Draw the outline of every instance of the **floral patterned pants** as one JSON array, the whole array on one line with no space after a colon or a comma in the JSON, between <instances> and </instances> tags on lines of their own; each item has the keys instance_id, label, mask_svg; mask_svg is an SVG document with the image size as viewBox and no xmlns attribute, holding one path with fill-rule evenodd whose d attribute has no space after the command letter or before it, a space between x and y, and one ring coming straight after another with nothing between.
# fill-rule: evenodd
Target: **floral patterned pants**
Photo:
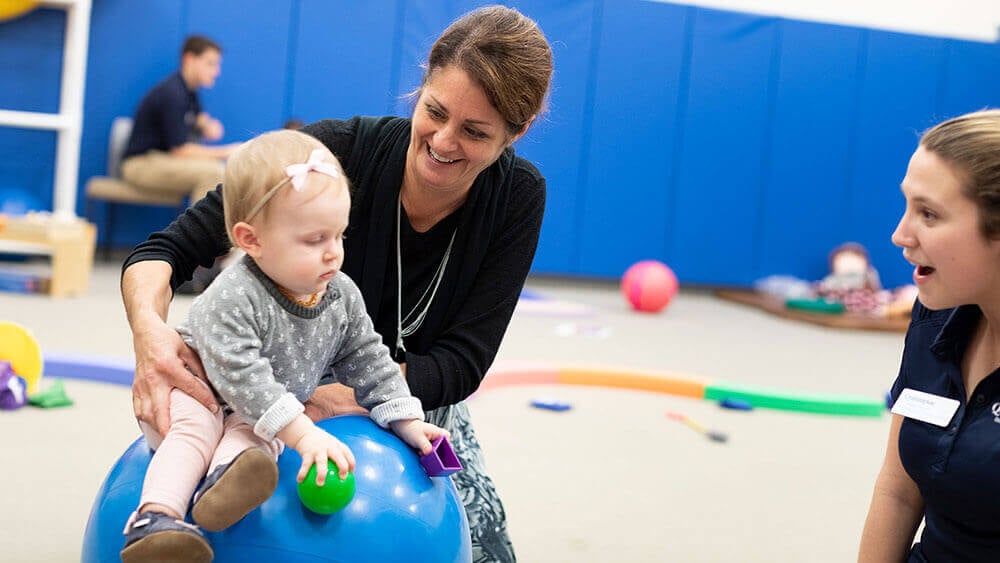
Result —
<instances>
[{"instance_id":1,"label":"floral patterned pants","mask_svg":"<svg viewBox=\"0 0 1000 563\"><path fill-rule=\"evenodd\" d=\"M472 426L468 409L465 403L461 403L440 408L427 413L427 421L449 430L451 444L463 466L463 470L453 474L452 478L464 505L470 528L473 563L512 563L517 561L507 532L505 511L495 489L495 485L486 472L485 463L481 449Z\"/></svg>"}]
</instances>

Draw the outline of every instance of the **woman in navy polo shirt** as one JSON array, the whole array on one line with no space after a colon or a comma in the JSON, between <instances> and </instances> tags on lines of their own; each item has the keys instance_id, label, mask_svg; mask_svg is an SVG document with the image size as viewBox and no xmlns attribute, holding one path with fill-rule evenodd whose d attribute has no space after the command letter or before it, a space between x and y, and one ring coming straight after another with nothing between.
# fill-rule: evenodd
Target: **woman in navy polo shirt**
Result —
<instances>
[{"instance_id":1,"label":"woman in navy polo shirt","mask_svg":"<svg viewBox=\"0 0 1000 563\"><path fill-rule=\"evenodd\" d=\"M1000 562L1000 377L995 373L1000 365L1000 109L967 114L940 124L926 132L911 159L901 186L907 207L891 239L914 267L913 279L920 291L907 335L899 375L891 391L893 418L884 462L877 479L861 542L859 562ZM917 544L911 546L922 518L925 526Z\"/></svg>"}]
</instances>

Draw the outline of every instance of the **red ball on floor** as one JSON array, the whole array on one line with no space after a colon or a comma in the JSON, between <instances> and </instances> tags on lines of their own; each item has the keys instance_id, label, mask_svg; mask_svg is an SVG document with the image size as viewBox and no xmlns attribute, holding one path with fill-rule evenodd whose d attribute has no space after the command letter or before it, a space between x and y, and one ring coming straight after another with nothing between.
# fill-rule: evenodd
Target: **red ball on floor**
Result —
<instances>
[{"instance_id":1,"label":"red ball on floor","mask_svg":"<svg viewBox=\"0 0 1000 563\"><path fill-rule=\"evenodd\" d=\"M653 260L645 260L636 263L627 269L622 279L621 286L622 291L628 301L635 310L646 312L658 312L664 309L671 301L678 291L679 284L675 274L670 268L661 262Z\"/></svg>"}]
</instances>

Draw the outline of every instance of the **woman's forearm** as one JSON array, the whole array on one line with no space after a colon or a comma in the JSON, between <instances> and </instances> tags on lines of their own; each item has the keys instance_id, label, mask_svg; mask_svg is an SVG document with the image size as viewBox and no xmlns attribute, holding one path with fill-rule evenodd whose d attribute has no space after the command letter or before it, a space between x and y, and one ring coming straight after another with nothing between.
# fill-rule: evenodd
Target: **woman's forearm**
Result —
<instances>
[{"instance_id":1,"label":"woman's forearm","mask_svg":"<svg viewBox=\"0 0 1000 563\"><path fill-rule=\"evenodd\" d=\"M171 267L167 262L151 260L134 263L123 272L121 280L121 291L128 321L133 331L147 318L151 315L158 317L160 321L166 322L172 291L170 287Z\"/></svg>"}]
</instances>

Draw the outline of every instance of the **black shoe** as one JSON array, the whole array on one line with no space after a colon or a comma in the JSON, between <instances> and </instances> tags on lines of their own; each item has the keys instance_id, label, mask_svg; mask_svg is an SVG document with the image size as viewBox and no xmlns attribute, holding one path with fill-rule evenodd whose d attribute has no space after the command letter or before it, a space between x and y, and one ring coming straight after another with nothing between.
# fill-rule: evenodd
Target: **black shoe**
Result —
<instances>
[{"instance_id":1,"label":"black shoe","mask_svg":"<svg viewBox=\"0 0 1000 563\"><path fill-rule=\"evenodd\" d=\"M126 539L125 547L120 553L123 563L168 562L211 562L214 556L213 550L201 531L195 525L159 512L144 512L137 515L127 526L125 531Z\"/></svg>"}]
</instances>

